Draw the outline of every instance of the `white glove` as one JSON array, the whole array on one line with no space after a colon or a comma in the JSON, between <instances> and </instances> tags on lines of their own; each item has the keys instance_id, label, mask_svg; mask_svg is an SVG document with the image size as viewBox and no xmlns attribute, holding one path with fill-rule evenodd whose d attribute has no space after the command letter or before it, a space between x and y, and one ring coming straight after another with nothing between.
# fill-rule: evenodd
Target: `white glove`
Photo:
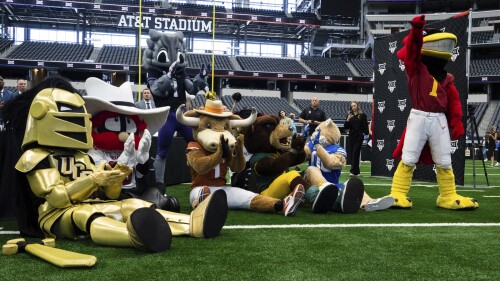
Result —
<instances>
[{"instance_id":1,"label":"white glove","mask_svg":"<svg viewBox=\"0 0 500 281\"><path fill-rule=\"evenodd\" d=\"M122 164L131 166L131 162L136 162L134 133L131 133L124 144L124 149L123 151L117 160L117 162Z\"/></svg>"},{"instance_id":2,"label":"white glove","mask_svg":"<svg viewBox=\"0 0 500 281\"><path fill-rule=\"evenodd\" d=\"M143 164L149 159L149 151L151 146L152 138L150 132L146 129L145 129L142 137L139 143L138 148L136 155L137 161L138 163Z\"/></svg>"}]
</instances>

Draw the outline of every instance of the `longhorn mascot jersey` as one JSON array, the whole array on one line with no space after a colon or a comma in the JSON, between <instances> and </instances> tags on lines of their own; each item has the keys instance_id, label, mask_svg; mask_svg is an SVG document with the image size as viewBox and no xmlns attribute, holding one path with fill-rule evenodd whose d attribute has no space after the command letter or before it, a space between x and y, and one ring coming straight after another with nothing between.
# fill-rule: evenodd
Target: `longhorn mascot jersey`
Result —
<instances>
[{"instance_id":1,"label":"longhorn mascot jersey","mask_svg":"<svg viewBox=\"0 0 500 281\"><path fill-rule=\"evenodd\" d=\"M412 21L412 29L403 42L405 46L397 53L399 59L404 62L408 78L408 88L412 106L405 131L398 146L392 155L396 158L402 157L394 176L390 195L395 198L394 207L407 208L413 207L411 200L406 196L409 191L415 165L419 162L428 164L434 162L436 166L436 173L440 194L436 202L439 207L450 209L476 209L478 205L475 199L461 196L456 193L455 181L452 167L450 138L457 139L465 133L462 122L462 108L457 90L453 82L455 77L444 69L451 56L457 40L456 35L435 29L424 29L425 23L425 15L415 17Z\"/></svg>"}]
</instances>

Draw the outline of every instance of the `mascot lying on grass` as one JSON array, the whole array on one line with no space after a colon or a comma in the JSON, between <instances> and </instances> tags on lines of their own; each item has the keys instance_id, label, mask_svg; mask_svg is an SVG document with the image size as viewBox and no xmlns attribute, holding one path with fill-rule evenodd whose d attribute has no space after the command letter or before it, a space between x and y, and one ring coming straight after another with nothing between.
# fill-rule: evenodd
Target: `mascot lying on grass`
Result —
<instances>
[{"instance_id":1,"label":"mascot lying on grass","mask_svg":"<svg viewBox=\"0 0 500 281\"><path fill-rule=\"evenodd\" d=\"M153 208L152 203L135 198L116 200L120 194L123 180L131 173L131 168L119 162L112 168L105 163L99 166L95 166L86 152L93 147L90 119L82 98L66 80L58 77L49 77L22 95L12 107L18 114L8 114L18 119L12 122L15 130L24 129L20 118L25 120L25 132L22 144L23 154L16 165L16 169L24 175L24 182L29 185L38 213L39 227L46 237L68 238L73 239L88 236L97 244L112 246L132 247L150 252L159 252L169 249L172 236L185 235L210 238L218 236L224 224L227 213L226 197L224 192L215 192L201 203L190 215L170 212Z\"/></svg>"},{"instance_id":2,"label":"mascot lying on grass","mask_svg":"<svg viewBox=\"0 0 500 281\"><path fill-rule=\"evenodd\" d=\"M243 152L243 135L239 135L236 139L231 133L233 129L250 126L255 120L257 113L253 108L252 113L247 119L242 120L231 112L223 112L222 101L208 99L203 110L194 109L183 114L183 105L177 109L177 121L192 127L195 141L187 144L187 161L191 170L192 182L192 189L190 193L190 201L194 209L211 193L218 190L224 190L227 195L229 209L242 209L260 212L282 212L285 217L294 215L301 198L294 197L301 192L293 193L283 200L264 196L238 187L226 186L226 175L228 166L234 173L244 170L246 161Z\"/></svg>"},{"instance_id":3,"label":"mascot lying on grass","mask_svg":"<svg viewBox=\"0 0 500 281\"><path fill-rule=\"evenodd\" d=\"M165 122L167 118L169 107L164 107L146 110L139 109L134 106L131 86L129 82L123 83L120 87L116 87L99 79L92 77L86 80L85 87L87 94L84 98L88 113L92 115L92 136L94 148L88 151L95 164L107 163L113 166L119 163L130 167L132 172L123 183L120 199L131 198L139 198L154 203L157 208L178 212L180 208L178 201L173 197L162 194L160 190L148 183L146 176L149 172L150 163L149 158L149 152L152 140L151 134L155 134Z\"/></svg>"},{"instance_id":4,"label":"mascot lying on grass","mask_svg":"<svg viewBox=\"0 0 500 281\"><path fill-rule=\"evenodd\" d=\"M252 126L243 129L245 147L252 155L249 161L250 170L240 174L238 177L238 185L260 194L274 198L283 199L292 191L296 199L294 200L301 200L307 190L315 187L310 183L303 179L296 170L288 171L290 167L294 167L301 164L305 161L306 154L304 150L305 139L301 136L293 135L293 129L284 124L279 124L279 117L275 115L264 115L258 117ZM313 212L318 213L324 213L328 211L337 194L337 189L332 183L322 189L318 194L313 202L311 201Z\"/></svg>"},{"instance_id":5,"label":"mascot lying on grass","mask_svg":"<svg viewBox=\"0 0 500 281\"><path fill-rule=\"evenodd\" d=\"M478 207L478 202L473 198L460 196L456 192L455 180L452 168L450 134L451 128L451 139L457 140L465 133L462 121L462 108L457 90L454 84L454 76L446 71L445 67L452 55L457 39L456 35L437 29L424 29L426 21L425 15L415 17L412 21L412 27L409 34L403 41L405 45L397 54L399 59L403 61L407 72L412 109L408 118L407 126L396 149L393 154L393 158L401 158L394 176L390 195L395 198L394 207L405 208L412 208L412 201L407 197L416 163L429 164L436 162L436 175L440 194L437 200L437 207L449 209L474 209Z\"/></svg>"},{"instance_id":6,"label":"mascot lying on grass","mask_svg":"<svg viewBox=\"0 0 500 281\"><path fill-rule=\"evenodd\" d=\"M339 183L340 173L346 162L346 152L344 148L339 145L341 134L337 126L331 119L327 119L318 126L304 149L309 159L309 166L306 171L305 175L305 179L315 185L306 191L306 198L313 203L319 193L325 186L336 185L338 189L338 195L331 203L334 211L345 213L356 213L360 207L368 211L382 210L391 207L394 202L393 197L385 197L377 199L372 199L364 190L364 185L358 178L354 177L350 178L344 185Z\"/></svg>"}]
</instances>

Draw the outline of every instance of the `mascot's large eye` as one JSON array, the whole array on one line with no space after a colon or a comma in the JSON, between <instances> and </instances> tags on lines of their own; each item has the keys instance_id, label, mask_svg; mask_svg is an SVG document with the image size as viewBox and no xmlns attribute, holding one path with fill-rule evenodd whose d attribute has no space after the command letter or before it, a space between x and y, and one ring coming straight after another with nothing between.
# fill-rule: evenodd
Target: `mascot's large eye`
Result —
<instances>
[{"instance_id":1,"label":"mascot's large eye","mask_svg":"<svg viewBox=\"0 0 500 281\"><path fill-rule=\"evenodd\" d=\"M113 118L109 118L105 120L104 125L105 129L109 131L118 132L120 131L120 119L119 117L115 117Z\"/></svg>"},{"instance_id":2,"label":"mascot's large eye","mask_svg":"<svg viewBox=\"0 0 500 281\"><path fill-rule=\"evenodd\" d=\"M165 49L161 49L158 53L157 57L157 61L161 63L166 63L170 62L170 61L168 57L168 51Z\"/></svg>"},{"instance_id":3,"label":"mascot's large eye","mask_svg":"<svg viewBox=\"0 0 500 281\"><path fill-rule=\"evenodd\" d=\"M106 119L104 123L104 126L107 131L117 132L121 132L134 133L137 131L137 127L135 121L131 119L126 116L120 115L122 116L118 116Z\"/></svg>"},{"instance_id":4,"label":"mascot's large eye","mask_svg":"<svg viewBox=\"0 0 500 281\"><path fill-rule=\"evenodd\" d=\"M210 123L206 123L205 126L206 129L211 129L211 124Z\"/></svg>"},{"instance_id":5,"label":"mascot's large eye","mask_svg":"<svg viewBox=\"0 0 500 281\"><path fill-rule=\"evenodd\" d=\"M126 119L125 123L126 127L126 132L129 133L136 133L137 131L137 127L135 121L131 119L127 118L124 119Z\"/></svg>"}]
</instances>

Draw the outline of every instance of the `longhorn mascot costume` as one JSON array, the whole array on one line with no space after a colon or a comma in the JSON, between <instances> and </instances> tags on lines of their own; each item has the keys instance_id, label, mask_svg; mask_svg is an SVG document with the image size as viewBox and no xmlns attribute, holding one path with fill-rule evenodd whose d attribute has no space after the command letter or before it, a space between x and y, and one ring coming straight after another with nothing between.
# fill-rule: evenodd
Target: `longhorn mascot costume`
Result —
<instances>
[{"instance_id":1,"label":"longhorn mascot costume","mask_svg":"<svg viewBox=\"0 0 500 281\"><path fill-rule=\"evenodd\" d=\"M406 129L397 148L392 156L401 160L394 175L390 196L395 198L394 207L405 208L412 208L412 201L407 197L416 163L431 164L433 161L436 165L436 175L440 194L437 199L437 206L448 209L474 209L479 206L475 199L457 195L451 158L450 135L451 129L451 139L457 139L465 133L462 121L462 108L457 90L454 84L454 77L444 69L452 55L452 51L457 41L457 37L453 34L434 29L424 29L425 23L425 15L415 17L412 21L412 27L409 34L403 41L405 45L397 54L399 59L404 62L408 78L408 86L412 107L408 120Z\"/></svg>"},{"instance_id":2,"label":"longhorn mascot costume","mask_svg":"<svg viewBox=\"0 0 500 281\"><path fill-rule=\"evenodd\" d=\"M193 98L198 92L205 93L207 97L213 98L213 92L208 92L207 75L209 67L202 66L198 75L191 81L185 70L187 63L184 51L184 37L182 32L169 32L165 33L150 29L149 34L150 38L147 41L148 48L145 49L143 57L143 66L147 73L147 77L148 85L152 92L155 104L157 108L165 106L169 106L170 110L167 121L158 133L158 146L156 158L154 163L157 186L163 194L165 190L164 178L167 157L169 148L173 140L174 132L180 134L187 143L193 141L192 130L190 127L178 122L175 115L177 109L180 105L185 104L188 98Z\"/></svg>"},{"instance_id":3,"label":"longhorn mascot costume","mask_svg":"<svg viewBox=\"0 0 500 281\"><path fill-rule=\"evenodd\" d=\"M136 108L133 102L133 96L130 82L125 82L119 88L99 79L92 77L86 80L85 87L87 94L84 98L87 110L92 117L92 137L95 148L88 151L95 164L99 165L104 162L113 166L117 163L129 166L133 171L124 181L120 199L135 197L154 203L157 208L178 212L180 208L178 201L173 197L162 194L157 188L149 185L146 176L149 171L149 152L152 140L151 135L156 133L160 127L164 124L170 107L164 107L146 110Z\"/></svg>"},{"instance_id":4,"label":"longhorn mascot costume","mask_svg":"<svg viewBox=\"0 0 500 281\"><path fill-rule=\"evenodd\" d=\"M93 147L91 132L90 116L87 112L83 99L67 81L59 77L49 77L24 94L14 106L18 113L15 118L25 119L25 132L22 144L23 153L15 168L23 174L33 196L38 212L38 225L46 237L71 238L89 237L97 244L112 246L132 247L151 252L160 252L170 248L171 236L184 235L209 238L218 236L227 216L227 200L224 192L214 192L189 215L155 209L152 203L135 198L116 200L120 193L123 181L131 171L129 166L118 163L112 168L106 164L95 166L86 152ZM14 129L19 129L24 127L20 121L13 120ZM21 112L26 112L28 116L22 116Z\"/></svg>"},{"instance_id":5,"label":"longhorn mascot costume","mask_svg":"<svg viewBox=\"0 0 500 281\"><path fill-rule=\"evenodd\" d=\"M223 190L227 193L228 205L229 209L242 209L263 212L281 212L285 216L291 216L295 214L303 196L303 191L295 190L283 200L261 195L238 187L226 186L226 175L228 167L236 173L241 172L245 167L246 162L243 152L243 142L244 136L240 134L235 138L231 133L233 129L251 126L257 115L255 108L252 109L252 114L247 119L242 120L231 112L223 112L222 101L208 99L203 110L191 110L183 114L183 105L177 111L177 119L182 123L192 127L195 141L187 144L187 160L192 174L192 187L190 198L193 208L212 192L218 190Z\"/></svg>"}]
</instances>

